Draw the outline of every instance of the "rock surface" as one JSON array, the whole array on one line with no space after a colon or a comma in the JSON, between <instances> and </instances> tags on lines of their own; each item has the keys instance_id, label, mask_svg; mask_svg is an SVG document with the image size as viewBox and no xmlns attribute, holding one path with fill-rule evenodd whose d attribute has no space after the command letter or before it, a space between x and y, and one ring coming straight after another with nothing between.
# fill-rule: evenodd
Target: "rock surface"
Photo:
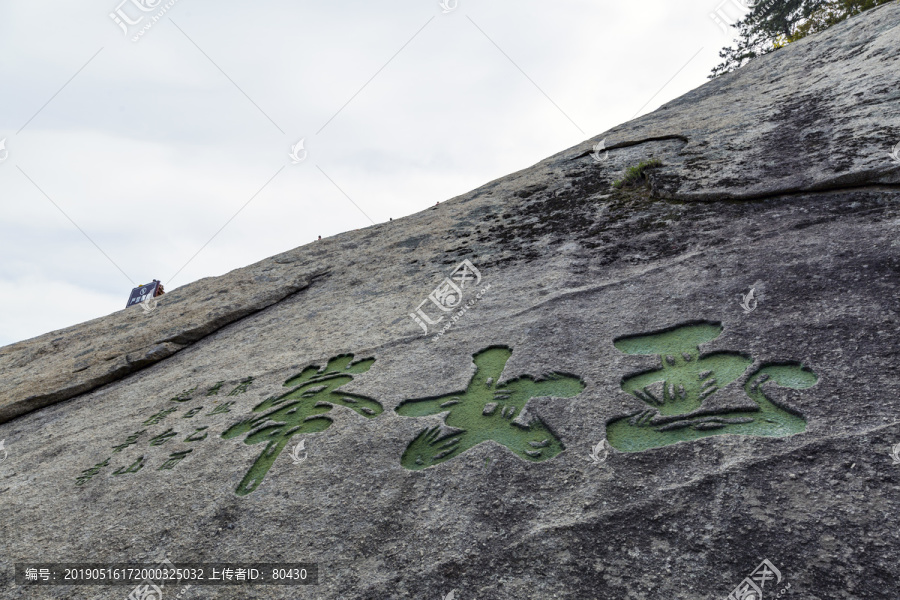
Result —
<instances>
[{"instance_id":1,"label":"rock surface","mask_svg":"<svg viewBox=\"0 0 900 600\"><path fill-rule=\"evenodd\" d=\"M116 380L166 358L223 327L274 304L309 286L316 279L328 274L327 266L303 272L290 268L285 260L276 260L270 264L256 265L231 273L225 278L206 278L153 301L165 307L164 311L126 310L29 340L0 348L0 371L5 375L0 385L0 423L47 405L68 399Z\"/></svg>"},{"instance_id":2,"label":"rock surface","mask_svg":"<svg viewBox=\"0 0 900 600\"><path fill-rule=\"evenodd\" d=\"M16 585L14 562L143 562L306 561L319 563L318 587L193 587L181 598L446 598L601 598L724 598L766 559L780 577L765 582L765 597L893 599L900 579L900 463L889 456L900 439L898 332L900 260L900 167L887 155L900 136L900 4L892 2L768 55L661 108L531 167L410 217L310 244L218 278L202 280L165 295L152 312L132 309L0 349L0 548L0 598L126 598L131 588ZM625 168L652 157L661 160L645 187L614 189ZM601 139L609 152L593 153Z\"/></svg>"}]
</instances>

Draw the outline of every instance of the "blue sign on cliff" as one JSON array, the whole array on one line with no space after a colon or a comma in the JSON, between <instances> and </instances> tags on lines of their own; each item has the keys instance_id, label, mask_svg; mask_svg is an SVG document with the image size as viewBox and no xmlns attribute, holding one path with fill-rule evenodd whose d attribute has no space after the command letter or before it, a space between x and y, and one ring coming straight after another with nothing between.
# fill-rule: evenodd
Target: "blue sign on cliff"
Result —
<instances>
[{"instance_id":1,"label":"blue sign on cliff","mask_svg":"<svg viewBox=\"0 0 900 600\"><path fill-rule=\"evenodd\" d=\"M164 294L163 287L159 280L153 280L152 282L133 289L131 292L126 308L136 304L138 304L150 298Z\"/></svg>"}]
</instances>

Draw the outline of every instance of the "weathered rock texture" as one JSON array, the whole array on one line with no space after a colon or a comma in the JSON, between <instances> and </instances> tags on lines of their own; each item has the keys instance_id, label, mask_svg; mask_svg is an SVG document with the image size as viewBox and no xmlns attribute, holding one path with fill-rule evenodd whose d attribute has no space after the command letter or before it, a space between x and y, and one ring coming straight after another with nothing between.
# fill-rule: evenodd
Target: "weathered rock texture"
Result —
<instances>
[{"instance_id":1,"label":"weathered rock texture","mask_svg":"<svg viewBox=\"0 0 900 600\"><path fill-rule=\"evenodd\" d=\"M889 455L900 439L898 334L900 266L900 167L888 155L900 137L900 3L885 5L763 58L640 118L526 169L416 215L308 245L217 278L202 280L165 295L152 313L135 308L0 349L0 437L8 454L0 464L0 598L125 598L129 587L17 587L12 564L21 561L176 561L312 561L320 564L319 587L192 587L182 598L441 598L454 589L456 599L724 598L766 558L781 571L781 583L767 582L764 595L810 599L896 598L900 576L900 467ZM426 299L465 258L478 270L461 291L469 307L443 336L436 334L451 318ZM268 465L251 431L285 422L300 427ZM698 353L689 334L671 355L658 336L633 337L690 325L707 335ZM614 189L625 168L654 157L647 187ZM622 390L651 369L669 369L689 385L651 381L634 396ZM604 445L608 423L634 414L614 445ZM782 415L802 432L784 435L764 415ZM409 315L420 308L433 321L427 336ZM775 434L739 435L747 418ZM590 155L603 138L610 153ZM753 378L760 367L769 369L766 383ZM699 396L686 374L703 379ZM649 449L619 451L631 442Z\"/></svg>"},{"instance_id":2,"label":"weathered rock texture","mask_svg":"<svg viewBox=\"0 0 900 600\"><path fill-rule=\"evenodd\" d=\"M206 278L153 301L166 307L165 311L126 310L30 340L0 348L0 371L4 376L0 386L0 423L42 407L75 397L167 358L183 348L230 324L276 303L307 287L316 279L327 275L329 269L325 266L302 272L290 268L284 260L276 258L273 264L256 265L233 272L224 278Z\"/></svg>"}]
</instances>

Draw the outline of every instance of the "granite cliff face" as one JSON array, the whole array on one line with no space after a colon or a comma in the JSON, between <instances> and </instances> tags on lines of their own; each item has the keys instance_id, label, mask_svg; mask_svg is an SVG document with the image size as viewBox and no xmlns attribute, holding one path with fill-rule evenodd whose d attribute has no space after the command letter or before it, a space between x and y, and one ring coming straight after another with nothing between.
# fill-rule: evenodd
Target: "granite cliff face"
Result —
<instances>
[{"instance_id":1,"label":"granite cliff face","mask_svg":"<svg viewBox=\"0 0 900 600\"><path fill-rule=\"evenodd\" d=\"M900 261L900 163L888 155L900 139L900 5L895 1L778 51L662 107L526 169L410 217L310 244L242 269L171 291L150 311L134 308L0 349L0 598L125 598L129 587L17 586L13 569L16 562L225 562L309 561L320 564L317 588L192 586L182 598L443 598L455 589L454 598L725 598L738 586L763 585L764 598L896 598L900 574L900 455L900 386L898 344ZM626 169L650 158L663 163L646 171L646 185L613 188Z\"/></svg>"}]
</instances>

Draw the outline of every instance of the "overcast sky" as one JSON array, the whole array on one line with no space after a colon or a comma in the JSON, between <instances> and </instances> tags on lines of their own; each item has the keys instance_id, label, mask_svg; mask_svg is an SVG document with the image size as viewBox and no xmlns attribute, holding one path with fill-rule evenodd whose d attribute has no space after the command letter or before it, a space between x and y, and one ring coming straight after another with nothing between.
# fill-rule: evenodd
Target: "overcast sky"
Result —
<instances>
[{"instance_id":1,"label":"overcast sky","mask_svg":"<svg viewBox=\"0 0 900 600\"><path fill-rule=\"evenodd\" d=\"M218 275L323 237L414 213L522 168L655 108L702 84L733 35L713 19L738 16L737 0L646 0L639 2L568 0L448 0L350 1L268 0L253 2L214 0L4 0L0 5L0 141L0 274L0 346L124 309L131 287L157 278L170 290L203 277ZM288 154L301 138L304 143L297 165Z\"/></svg>"}]
</instances>

